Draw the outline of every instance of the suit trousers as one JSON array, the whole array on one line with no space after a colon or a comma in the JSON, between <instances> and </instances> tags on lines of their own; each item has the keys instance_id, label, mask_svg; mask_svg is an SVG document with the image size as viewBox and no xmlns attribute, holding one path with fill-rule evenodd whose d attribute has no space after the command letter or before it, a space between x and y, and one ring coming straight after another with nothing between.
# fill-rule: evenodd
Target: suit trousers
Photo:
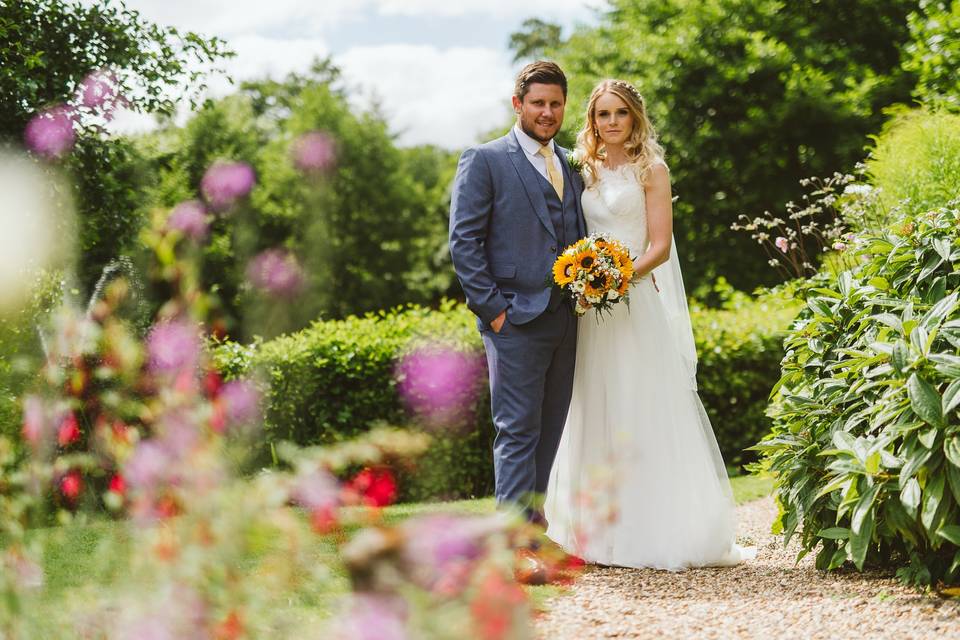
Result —
<instances>
[{"instance_id":1,"label":"suit trousers","mask_svg":"<svg viewBox=\"0 0 960 640\"><path fill-rule=\"evenodd\" d=\"M551 469L559 444L566 418L572 392L576 349L577 321L569 304L564 303L547 310L531 321L520 325L515 325L505 320L500 332L485 327L481 332L489 368L492 414L495 430L494 449L495 493L498 504L516 503L536 519L538 499L546 492Z\"/></svg>"}]
</instances>

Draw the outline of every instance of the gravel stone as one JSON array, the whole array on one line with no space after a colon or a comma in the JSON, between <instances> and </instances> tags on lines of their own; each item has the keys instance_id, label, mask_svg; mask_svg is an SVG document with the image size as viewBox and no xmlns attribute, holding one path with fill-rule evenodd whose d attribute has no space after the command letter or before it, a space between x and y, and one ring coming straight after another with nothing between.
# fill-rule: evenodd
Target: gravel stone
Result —
<instances>
[{"instance_id":1,"label":"gravel stone","mask_svg":"<svg viewBox=\"0 0 960 640\"><path fill-rule=\"evenodd\" d=\"M815 570L813 553L795 564L799 547L795 540L784 550L781 536L770 534L770 526L776 516L776 507L771 497L738 506L738 543L758 547L757 558L737 567L693 569L681 572L590 566L567 593L546 601L545 612L534 621L537 637L546 640L616 638L778 639L829 640L852 638L859 640L960 639L960 600L944 599L936 595L925 595L898 582L892 572L842 570L828 573Z\"/></svg>"}]
</instances>

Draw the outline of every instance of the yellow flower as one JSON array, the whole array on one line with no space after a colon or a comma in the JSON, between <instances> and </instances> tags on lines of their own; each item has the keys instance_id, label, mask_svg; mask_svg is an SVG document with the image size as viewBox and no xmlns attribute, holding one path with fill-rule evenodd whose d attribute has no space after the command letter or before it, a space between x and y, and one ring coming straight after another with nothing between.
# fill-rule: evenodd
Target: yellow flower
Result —
<instances>
[{"instance_id":1,"label":"yellow flower","mask_svg":"<svg viewBox=\"0 0 960 640\"><path fill-rule=\"evenodd\" d=\"M601 297L610 290L612 284L612 278L606 274L600 273L594 275L594 279L587 282L584 294L589 297Z\"/></svg>"},{"instance_id":2,"label":"yellow flower","mask_svg":"<svg viewBox=\"0 0 960 640\"><path fill-rule=\"evenodd\" d=\"M589 272L597 262L597 253L595 250L587 248L581 250L575 255L574 260L577 269L582 269Z\"/></svg>"},{"instance_id":3,"label":"yellow flower","mask_svg":"<svg viewBox=\"0 0 960 640\"><path fill-rule=\"evenodd\" d=\"M562 254L555 262L553 266L553 271L554 281L561 287L567 285L575 279L576 269L573 255Z\"/></svg>"}]
</instances>

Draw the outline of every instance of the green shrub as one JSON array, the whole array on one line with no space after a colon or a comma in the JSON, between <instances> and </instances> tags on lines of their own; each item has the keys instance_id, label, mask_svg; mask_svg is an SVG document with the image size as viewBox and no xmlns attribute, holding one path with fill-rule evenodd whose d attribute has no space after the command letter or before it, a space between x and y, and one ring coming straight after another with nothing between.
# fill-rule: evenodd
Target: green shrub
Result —
<instances>
[{"instance_id":1,"label":"green shrub","mask_svg":"<svg viewBox=\"0 0 960 640\"><path fill-rule=\"evenodd\" d=\"M930 112L922 110L902 112L891 120L878 138L867 162L868 173L881 194L881 199L888 210L900 206L908 213L918 213L945 206L958 195L960 187L960 115L946 112Z\"/></svg>"},{"instance_id":2,"label":"green shrub","mask_svg":"<svg viewBox=\"0 0 960 640\"><path fill-rule=\"evenodd\" d=\"M862 239L858 254L863 263L856 271L842 273L829 288L811 285L807 304L785 343L787 350L773 413L775 429L758 447L764 454L764 464L775 473L781 513L777 525L789 539L799 530L803 555L817 549L816 566L830 570L850 561L860 568L868 564L893 564L904 581L922 585L960 580L960 396L960 237L957 205L914 216L904 216L887 231Z\"/></svg>"},{"instance_id":3,"label":"green shrub","mask_svg":"<svg viewBox=\"0 0 960 640\"><path fill-rule=\"evenodd\" d=\"M225 342L214 349L218 369L230 378L257 370L269 384L263 451L259 452L259 463L270 463L270 444L286 439L300 444L328 443L350 438L379 420L402 425L411 421L397 395L394 372L398 356L420 337L438 337L468 351L483 349L472 315L465 306L448 303L438 311L412 307L339 321L318 322L303 331L251 346ZM723 310L694 309L692 313L700 356L699 379L701 393L728 464L740 464L752 458L742 451L770 429L764 410L782 355L781 336L796 308L778 298L751 301L741 294ZM403 499L414 500L490 495L493 486L491 452L492 431L486 385L472 410L474 421L456 434L438 438L417 469L405 477Z\"/></svg>"}]
</instances>

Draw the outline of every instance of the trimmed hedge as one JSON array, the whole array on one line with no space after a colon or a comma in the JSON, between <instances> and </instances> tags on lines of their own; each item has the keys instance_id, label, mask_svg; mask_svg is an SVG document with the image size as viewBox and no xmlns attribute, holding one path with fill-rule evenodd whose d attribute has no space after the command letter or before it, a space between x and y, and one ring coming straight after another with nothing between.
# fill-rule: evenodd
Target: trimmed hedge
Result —
<instances>
[{"instance_id":1,"label":"trimmed hedge","mask_svg":"<svg viewBox=\"0 0 960 640\"><path fill-rule=\"evenodd\" d=\"M333 442L352 437L379 420L400 425L411 421L398 396L394 373L398 357L417 339L440 339L465 350L483 349L472 315L462 304L447 303L438 311L414 306L337 321L319 322L300 332L250 346L224 342L213 350L216 365L229 378L256 371L268 385L264 446L258 462L270 463L270 444L286 439L302 445ZM771 388L778 377L782 335L793 316L794 307L783 300L770 298L754 301L744 298L724 311L695 309L692 314L701 360L699 370L700 391L728 464L738 465L749 460L743 449L759 440L770 428L763 411ZM471 497L491 494L493 486L491 454L492 431L486 386L472 409L472 423L458 434L438 436L430 452L402 482L404 500Z\"/></svg>"}]
</instances>

